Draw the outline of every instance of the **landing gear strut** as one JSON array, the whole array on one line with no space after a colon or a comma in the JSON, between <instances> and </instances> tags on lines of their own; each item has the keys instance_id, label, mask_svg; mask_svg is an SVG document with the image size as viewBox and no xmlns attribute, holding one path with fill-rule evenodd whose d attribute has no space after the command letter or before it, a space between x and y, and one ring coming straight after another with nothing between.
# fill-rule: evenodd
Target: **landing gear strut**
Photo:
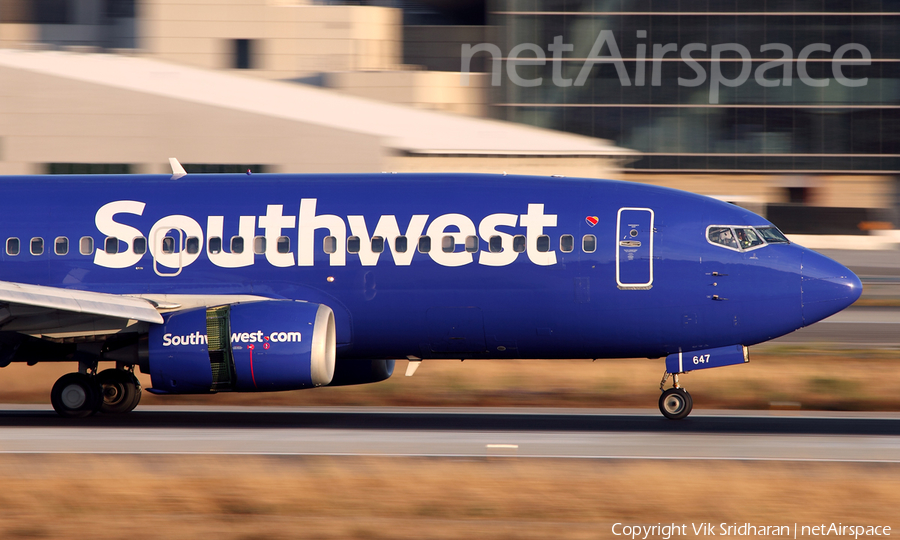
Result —
<instances>
[{"instance_id":1,"label":"landing gear strut","mask_svg":"<svg viewBox=\"0 0 900 540\"><path fill-rule=\"evenodd\" d=\"M682 419L688 416L691 412L693 403L690 394L679 385L678 374L671 374L673 378L673 387L664 391L664 386L670 374L668 370L664 375L660 384L660 389L662 393L659 400L659 410L666 418L674 420Z\"/></svg>"}]
</instances>

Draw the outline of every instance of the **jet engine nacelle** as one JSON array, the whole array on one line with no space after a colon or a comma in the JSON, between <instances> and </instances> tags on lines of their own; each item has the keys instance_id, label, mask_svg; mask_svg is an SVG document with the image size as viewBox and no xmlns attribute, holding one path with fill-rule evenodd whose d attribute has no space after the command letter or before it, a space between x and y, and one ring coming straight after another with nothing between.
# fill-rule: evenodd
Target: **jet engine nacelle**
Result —
<instances>
[{"instance_id":1,"label":"jet engine nacelle","mask_svg":"<svg viewBox=\"0 0 900 540\"><path fill-rule=\"evenodd\" d=\"M292 390L330 384L334 375L336 339L333 311L326 305L284 300L256 302L174 312L164 315L164 323L150 328L148 366L154 393L206 393L211 391L230 390L246 392Z\"/></svg>"}]
</instances>

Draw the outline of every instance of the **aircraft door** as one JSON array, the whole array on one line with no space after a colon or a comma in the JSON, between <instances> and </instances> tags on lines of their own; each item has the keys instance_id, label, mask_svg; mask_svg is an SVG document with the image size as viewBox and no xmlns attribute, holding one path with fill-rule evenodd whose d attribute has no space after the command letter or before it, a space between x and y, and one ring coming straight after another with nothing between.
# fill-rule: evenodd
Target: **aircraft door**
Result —
<instances>
[{"instance_id":1,"label":"aircraft door","mask_svg":"<svg viewBox=\"0 0 900 540\"><path fill-rule=\"evenodd\" d=\"M651 288L653 283L654 215L653 210L646 208L620 208L618 212L617 225L616 266L616 274L617 284L620 289L636 289L641 290Z\"/></svg>"},{"instance_id":2,"label":"aircraft door","mask_svg":"<svg viewBox=\"0 0 900 540\"><path fill-rule=\"evenodd\" d=\"M153 226L148 239L153 262L153 270L158 276L169 277L178 276L184 268L199 258L201 249L203 245L203 232L199 225L193 220L185 216L168 216Z\"/></svg>"}]
</instances>

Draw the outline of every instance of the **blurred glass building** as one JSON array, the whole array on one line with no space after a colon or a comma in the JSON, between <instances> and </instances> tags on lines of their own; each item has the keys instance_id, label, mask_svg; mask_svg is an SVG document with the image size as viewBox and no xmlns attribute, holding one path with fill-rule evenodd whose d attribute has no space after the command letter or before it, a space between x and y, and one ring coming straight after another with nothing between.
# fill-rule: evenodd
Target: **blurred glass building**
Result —
<instances>
[{"instance_id":1,"label":"blurred glass building","mask_svg":"<svg viewBox=\"0 0 900 540\"><path fill-rule=\"evenodd\" d=\"M900 171L900 39L900 1L863 0L491 0L489 22L499 27L504 56L501 85L495 87L492 101L500 118L607 139L642 153L629 167L649 173L771 173L797 175L892 175ZM787 189L791 202L803 202L804 183ZM514 72L529 85L513 84L509 75L511 56L518 56ZM715 53L722 61L710 62Z\"/></svg>"},{"instance_id":2,"label":"blurred glass building","mask_svg":"<svg viewBox=\"0 0 900 540\"><path fill-rule=\"evenodd\" d=\"M459 157L441 167L607 177L668 186L723 198L764 214L792 233L873 234L900 222L900 87L899 0L238 0L0 0L0 49L88 54L109 53L300 86L316 86L340 94L411 108L474 117L490 117L562 131L559 142L574 134L593 138L523 156L505 151L502 163ZM55 154L43 139L39 152L23 152L12 132L26 133L32 120L13 115L12 99L0 100L0 171L67 170L76 165L107 166L114 157L93 151L71 155L62 139ZM203 166L259 164L267 170L312 170L312 165L252 151L260 142L250 137L243 153L183 158ZM420 170L389 158L365 165L378 170ZM166 163L147 163L148 156L126 158L134 171L155 170ZM0 91L22 94L11 73L2 72ZM582 143L602 149L602 158L577 153ZM10 58L7 65L23 80L28 70ZM63 86L58 70L48 68L46 73ZM483 140L491 148L504 142Z\"/></svg>"}]
</instances>

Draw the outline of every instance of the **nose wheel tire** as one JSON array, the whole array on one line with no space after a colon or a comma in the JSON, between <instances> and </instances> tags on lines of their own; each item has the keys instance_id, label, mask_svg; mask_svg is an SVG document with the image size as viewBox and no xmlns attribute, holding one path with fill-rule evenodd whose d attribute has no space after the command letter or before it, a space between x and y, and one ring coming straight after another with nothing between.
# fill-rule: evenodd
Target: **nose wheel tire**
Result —
<instances>
[{"instance_id":1,"label":"nose wheel tire","mask_svg":"<svg viewBox=\"0 0 900 540\"><path fill-rule=\"evenodd\" d=\"M96 378L102 391L102 400L99 411L108 414L120 414L129 412L135 408L140 401L141 393L141 386L134 374L129 371L118 369L108 369L99 373Z\"/></svg>"},{"instance_id":2,"label":"nose wheel tire","mask_svg":"<svg viewBox=\"0 0 900 540\"><path fill-rule=\"evenodd\" d=\"M81 373L71 373L61 377L54 385L51 391L51 403L55 411L61 416L69 418L79 418L92 415L99 409L102 398L100 387L91 376Z\"/></svg>"},{"instance_id":3,"label":"nose wheel tire","mask_svg":"<svg viewBox=\"0 0 900 540\"><path fill-rule=\"evenodd\" d=\"M681 388L670 388L662 393L659 400L659 410L666 418L674 420L682 419L688 416L692 409L692 399L689 393Z\"/></svg>"}]
</instances>

